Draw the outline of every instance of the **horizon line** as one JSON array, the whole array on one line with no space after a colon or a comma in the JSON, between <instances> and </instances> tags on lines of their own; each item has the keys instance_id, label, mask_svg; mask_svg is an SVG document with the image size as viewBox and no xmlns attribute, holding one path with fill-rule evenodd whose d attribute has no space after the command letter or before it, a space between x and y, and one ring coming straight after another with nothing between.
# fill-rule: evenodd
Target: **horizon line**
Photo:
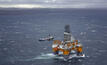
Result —
<instances>
[{"instance_id":1,"label":"horizon line","mask_svg":"<svg viewBox=\"0 0 107 65\"><path fill-rule=\"evenodd\" d=\"M105 8L106 10L107 7L91 7L83 5L76 5L66 6L54 5L49 6L49 5L44 6L44 5L31 4L10 4L12 5L8 4L0 4L0 8L22 8L27 9L40 8L87 8L85 9L90 8Z\"/></svg>"}]
</instances>

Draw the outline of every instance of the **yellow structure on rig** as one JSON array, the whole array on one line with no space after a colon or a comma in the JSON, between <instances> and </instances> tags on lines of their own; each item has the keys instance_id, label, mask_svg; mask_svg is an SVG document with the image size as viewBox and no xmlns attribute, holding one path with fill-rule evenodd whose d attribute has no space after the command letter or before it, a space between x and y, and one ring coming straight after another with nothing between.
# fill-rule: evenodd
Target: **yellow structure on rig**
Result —
<instances>
[{"instance_id":1,"label":"yellow structure on rig","mask_svg":"<svg viewBox=\"0 0 107 65\"><path fill-rule=\"evenodd\" d=\"M75 51L77 54L82 53L83 49L82 51L82 45L80 43L76 42L68 42L67 44L67 41L65 45L64 42L59 41L61 40L54 40L54 42L52 46L52 47L54 54L61 55L68 55L73 51Z\"/></svg>"},{"instance_id":2,"label":"yellow structure on rig","mask_svg":"<svg viewBox=\"0 0 107 65\"><path fill-rule=\"evenodd\" d=\"M80 44L81 43L77 41L79 40L73 40L73 42L71 42L71 36L70 29L69 25L67 25L65 26L64 37L64 41L56 40L53 41L52 48L55 55L69 55L75 52L77 55L82 55L83 49L82 50L82 45Z\"/></svg>"}]
</instances>

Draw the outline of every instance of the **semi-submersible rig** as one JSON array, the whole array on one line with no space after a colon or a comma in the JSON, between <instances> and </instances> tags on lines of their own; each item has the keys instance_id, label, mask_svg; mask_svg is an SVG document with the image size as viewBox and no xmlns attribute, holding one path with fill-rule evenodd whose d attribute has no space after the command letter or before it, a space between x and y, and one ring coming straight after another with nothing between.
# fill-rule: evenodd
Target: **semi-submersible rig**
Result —
<instances>
[{"instance_id":1,"label":"semi-submersible rig","mask_svg":"<svg viewBox=\"0 0 107 65\"><path fill-rule=\"evenodd\" d=\"M58 40L54 40L52 46L53 51L54 55L63 57L63 58L67 59L76 58L80 58L85 56L83 53L83 47L81 43L77 40L73 40L72 37L72 35L70 31L70 26L68 25L65 26L64 36L64 40L62 41Z\"/></svg>"}]
</instances>

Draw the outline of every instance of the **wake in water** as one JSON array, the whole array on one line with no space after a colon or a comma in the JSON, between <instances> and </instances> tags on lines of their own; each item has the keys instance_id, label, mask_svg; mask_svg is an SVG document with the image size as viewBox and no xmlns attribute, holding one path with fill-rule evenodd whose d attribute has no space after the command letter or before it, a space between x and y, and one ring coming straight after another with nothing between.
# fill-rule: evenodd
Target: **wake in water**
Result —
<instances>
[{"instance_id":1,"label":"wake in water","mask_svg":"<svg viewBox=\"0 0 107 65\"><path fill-rule=\"evenodd\" d=\"M62 57L57 56L52 53L46 53L48 54L43 53L42 54L33 58L22 60L19 61L31 61L39 59L41 60L46 59L56 59L54 58L59 59L65 59Z\"/></svg>"},{"instance_id":2,"label":"wake in water","mask_svg":"<svg viewBox=\"0 0 107 65\"><path fill-rule=\"evenodd\" d=\"M49 59L47 60L52 59L59 59L64 60L66 59L62 56L59 56L55 55L52 53L45 53L47 54L43 53L42 54L33 58L27 59L20 60L22 59L18 60L21 61L31 61L38 60L42 60L46 59L44 60ZM85 55L81 57L77 56L74 55L75 58L80 58L78 59L82 58L85 58Z\"/></svg>"}]
</instances>

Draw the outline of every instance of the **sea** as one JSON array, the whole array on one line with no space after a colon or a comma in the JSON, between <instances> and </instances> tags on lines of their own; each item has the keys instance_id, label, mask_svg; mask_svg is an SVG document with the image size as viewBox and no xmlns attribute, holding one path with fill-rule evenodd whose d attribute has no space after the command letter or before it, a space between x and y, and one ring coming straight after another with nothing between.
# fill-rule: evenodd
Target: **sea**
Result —
<instances>
[{"instance_id":1,"label":"sea","mask_svg":"<svg viewBox=\"0 0 107 65\"><path fill-rule=\"evenodd\" d=\"M42 8L28 9L24 9L10 8L12 9L7 8L5 9L1 8L0 11L0 65L107 65L107 9L81 9L63 8ZM47 37L49 34L53 36L54 36L54 40L63 40L64 38L64 26L66 25L70 25L70 28L72 35L75 39L80 41L80 42L83 46L83 53L85 54L85 58L79 59L72 59L68 61L61 60L59 59L55 59L51 57L52 50L51 46L53 42L54 41L37 41L41 38Z\"/></svg>"}]
</instances>

